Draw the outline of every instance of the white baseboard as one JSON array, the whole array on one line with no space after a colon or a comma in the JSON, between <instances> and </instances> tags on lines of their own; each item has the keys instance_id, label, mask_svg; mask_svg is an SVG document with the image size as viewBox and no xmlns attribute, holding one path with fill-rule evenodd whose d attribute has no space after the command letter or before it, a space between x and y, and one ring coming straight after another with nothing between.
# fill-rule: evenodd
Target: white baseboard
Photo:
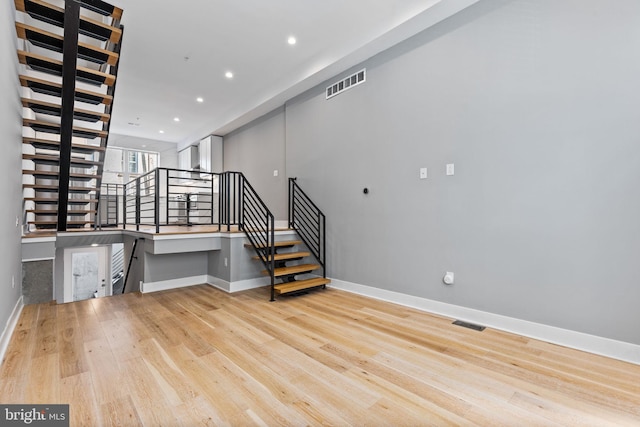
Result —
<instances>
[{"instance_id":1,"label":"white baseboard","mask_svg":"<svg viewBox=\"0 0 640 427\"><path fill-rule=\"evenodd\" d=\"M201 284L209 284L226 292L231 293L267 286L269 285L269 278L263 277L232 282L229 282L210 275L203 275L155 282L142 282L140 288L140 293L149 293L186 287Z\"/></svg>"},{"instance_id":2,"label":"white baseboard","mask_svg":"<svg viewBox=\"0 0 640 427\"><path fill-rule=\"evenodd\" d=\"M252 289L267 286L269 285L269 278L264 278L264 277L249 279L240 281L230 282L217 278L213 276L208 276L207 284L208 283L213 286L226 292L231 293Z\"/></svg>"},{"instance_id":3,"label":"white baseboard","mask_svg":"<svg viewBox=\"0 0 640 427\"><path fill-rule=\"evenodd\" d=\"M640 365L640 345L610 339L523 320L454 305L400 293L344 281L336 279L331 279L330 287L394 303L432 313L477 324L543 341L568 347Z\"/></svg>"},{"instance_id":4,"label":"white baseboard","mask_svg":"<svg viewBox=\"0 0 640 427\"><path fill-rule=\"evenodd\" d=\"M0 337L0 365L4 359L8 346L14 331L17 324L22 310L24 306L23 301L23 297L21 296L16 303L12 312Z\"/></svg>"},{"instance_id":5,"label":"white baseboard","mask_svg":"<svg viewBox=\"0 0 640 427\"><path fill-rule=\"evenodd\" d=\"M191 286L195 285L207 283L208 279L208 275L201 275L195 276L168 280L155 282L141 282L140 287L140 293L148 293Z\"/></svg>"}]
</instances>

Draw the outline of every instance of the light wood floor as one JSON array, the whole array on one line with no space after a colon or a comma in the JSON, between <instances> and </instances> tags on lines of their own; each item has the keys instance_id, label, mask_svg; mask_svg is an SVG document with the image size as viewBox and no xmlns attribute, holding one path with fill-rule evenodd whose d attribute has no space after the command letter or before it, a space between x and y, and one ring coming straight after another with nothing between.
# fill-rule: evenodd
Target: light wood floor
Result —
<instances>
[{"instance_id":1,"label":"light wood floor","mask_svg":"<svg viewBox=\"0 0 640 427\"><path fill-rule=\"evenodd\" d=\"M25 306L0 372L0 403L70 403L72 426L122 425L127 426L267 425L406 426L436 425L529 426L547 425L574 426L640 426L640 366L633 365L489 329L479 332L452 325L449 319L331 289L269 303L266 288L231 295L205 285L144 295L136 293L60 305L46 304Z\"/></svg>"}]
</instances>

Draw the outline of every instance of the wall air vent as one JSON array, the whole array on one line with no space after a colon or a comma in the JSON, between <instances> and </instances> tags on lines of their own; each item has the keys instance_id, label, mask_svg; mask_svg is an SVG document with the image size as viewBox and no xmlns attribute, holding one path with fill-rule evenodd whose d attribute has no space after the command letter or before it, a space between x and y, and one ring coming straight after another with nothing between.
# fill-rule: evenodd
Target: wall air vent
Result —
<instances>
[{"instance_id":1,"label":"wall air vent","mask_svg":"<svg viewBox=\"0 0 640 427\"><path fill-rule=\"evenodd\" d=\"M331 85L326 88L326 99L329 99L333 97L346 90L365 82L366 80L366 69L357 72Z\"/></svg>"}]
</instances>

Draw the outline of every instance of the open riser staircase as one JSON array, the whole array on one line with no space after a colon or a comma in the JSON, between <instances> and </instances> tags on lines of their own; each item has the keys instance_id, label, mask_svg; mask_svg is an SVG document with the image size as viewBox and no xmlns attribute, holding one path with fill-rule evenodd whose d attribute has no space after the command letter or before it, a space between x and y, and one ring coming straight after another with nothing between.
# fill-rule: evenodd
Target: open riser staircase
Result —
<instances>
[{"instance_id":1,"label":"open riser staircase","mask_svg":"<svg viewBox=\"0 0 640 427\"><path fill-rule=\"evenodd\" d=\"M326 217L296 183L296 178L289 179L289 228L295 230L300 239L277 241L275 237L274 217L247 180L240 174L241 225L249 241L245 246L255 249L256 254L253 258L262 262L265 268L262 273L271 277L271 301L275 300L275 295L299 295L312 289L323 288L331 282L326 276Z\"/></svg>"},{"instance_id":2,"label":"open riser staircase","mask_svg":"<svg viewBox=\"0 0 640 427\"><path fill-rule=\"evenodd\" d=\"M19 42L17 55L21 66L19 79L23 88L23 184L26 231L92 227L96 224L102 172L109 131L123 29L120 23L123 10L100 0L15 0L16 12L16 31Z\"/></svg>"}]
</instances>

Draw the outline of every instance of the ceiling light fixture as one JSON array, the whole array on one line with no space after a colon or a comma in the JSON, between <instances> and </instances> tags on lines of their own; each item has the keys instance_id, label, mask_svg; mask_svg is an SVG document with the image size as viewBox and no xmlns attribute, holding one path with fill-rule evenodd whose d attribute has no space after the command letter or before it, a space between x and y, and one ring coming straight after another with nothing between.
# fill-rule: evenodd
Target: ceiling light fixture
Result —
<instances>
[{"instance_id":1,"label":"ceiling light fixture","mask_svg":"<svg viewBox=\"0 0 640 427\"><path fill-rule=\"evenodd\" d=\"M233 73L231 71L227 71L225 74L225 77L229 79L233 78Z\"/></svg>"},{"instance_id":2,"label":"ceiling light fixture","mask_svg":"<svg viewBox=\"0 0 640 427\"><path fill-rule=\"evenodd\" d=\"M295 37L294 36L290 36L287 41L289 45L295 45L297 41Z\"/></svg>"},{"instance_id":3,"label":"ceiling light fixture","mask_svg":"<svg viewBox=\"0 0 640 427\"><path fill-rule=\"evenodd\" d=\"M180 122L180 118L178 117L174 117L173 121L174 120L176 122Z\"/></svg>"},{"instance_id":4,"label":"ceiling light fixture","mask_svg":"<svg viewBox=\"0 0 640 427\"><path fill-rule=\"evenodd\" d=\"M161 134L164 134L166 132L163 130L159 130L160 135Z\"/></svg>"},{"instance_id":5,"label":"ceiling light fixture","mask_svg":"<svg viewBox=\"0 0 640 427\"><path fill-rule=\"evenodd\" d=\"M199 103L203 103L204 101L205 100L201 97L197 97L199 98L196 98L196 101Z\"/></svg>"}]
</instances>

